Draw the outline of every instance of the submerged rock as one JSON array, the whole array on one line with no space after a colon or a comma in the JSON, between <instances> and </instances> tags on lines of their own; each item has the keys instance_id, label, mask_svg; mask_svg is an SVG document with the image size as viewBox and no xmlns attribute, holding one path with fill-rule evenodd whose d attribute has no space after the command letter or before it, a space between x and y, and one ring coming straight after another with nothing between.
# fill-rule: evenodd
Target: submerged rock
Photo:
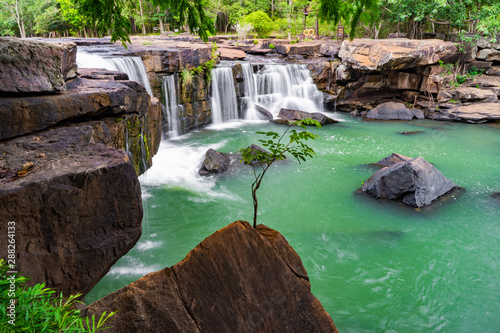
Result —
<instances>
[{"instance_id":1,"label":"submerged rock","mask_svg":"<svg viewBox=\"0 0 500 333\"><path fill-rule=\"evenodd\" d=\"M424 113L420 110L415 109L409 110L403 103L389 102L380 104L380 105L369 111L366 116L367 119L382 120L412 120L413 118L422 119L424 118Z\"/></svg>"},{"instance_id":2,"label":"submerged rock","mask_svg":"<svg viewBox=\"0 0 500 333\"><path fill-rule=\"evenodd\" d=\"M333 333L338 332L331 318L311 292L311 287L307 273L303 266L300 258L280 233L260 224L255 230L248 222L238 221L218 231L204 240L187 255L185 259L173 266L147 275L119 290L91 304L84 310L87 316L94 315L99 316L102 312L118 311L113 320L110 332L237 332L241 333L250 332L270 333L275 332L326 332Z\"/></svg>"},{"instance_id":3,"label":"submerged rock","mask_svg":"<svg viewBox=\"0 0 500 333\"><path fill-rule=\"evenodd\" d=\"M386 167L374 173L362 186L362 191L381 199L399 200L408 205L415 207L421 207L426 206L452 190L459 187L444 176L441 172L421 157L420 157L396 163L389 167Z\"/></svg>"},{"instance_id":4,"label":"submerged rock","mask_svg":"<svg viewBox=\"0 0 500 333\"><path fill-rule=\"evenodd\" d=\"M295 121L304 119L309 118L318 121L322 125L333 123L338 123L338 121L334 119L328 117L322 113L318 112L314 112L314 113L297 110L283 108L279 110L278 118L280 118L289 121Z\"/></svg>"},{"instance_id":5,"label":"submerged rock","mask_svg":"<svg viewBox=\"0 0 500 333\"><path fill-rule=\"evenodd\" d=\"M76 76L76 44L72 43L55 43L29 40L7 37L0 37L0 86L0 94L5 95L51 93L59 92L65 90L65 80Z\"/></svg>"},{"instance_id":6,"label":"submerged rock","mask_svg":"<svg viewBox=\"0 0 500 333\"><path fill-rule=\"evenodd\" d=\"M14 221L16 229L16 270L27 276L32 277L31 284L46 282L46 286L65 294L88 293L99 280L105 275L116 261L133 247L141 235L142 207L140 186L133 168L125 152L95 142L95 132L89 124L48 130L0 142L0 167L5 171L0 176L0 221ZM7 235L7 223L0 223L0 232Z\"/></svg>"},{"instance_id":7,"label":"submerged rock","mask_svg":"<svg viewBox=\"0 0 500 333\"><path fill-rule=\"evenodd\" d=\"M205 155L205 158L198 172L201 175L208 175L214 173L221 173L229 170L230 160L227 154L218 152L213 149L208 149Z\"/></svg>"}]
</instances>

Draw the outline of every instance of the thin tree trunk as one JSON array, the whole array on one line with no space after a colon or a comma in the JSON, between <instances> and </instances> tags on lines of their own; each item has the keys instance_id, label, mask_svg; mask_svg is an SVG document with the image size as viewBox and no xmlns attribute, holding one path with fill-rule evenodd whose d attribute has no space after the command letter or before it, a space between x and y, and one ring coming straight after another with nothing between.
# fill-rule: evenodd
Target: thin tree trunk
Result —
<instances>
[{"instance_id":1,"label":"thin tree trunk","mask_svg":"<svg viewBox=\"0 0 500 333\"><path fill-rule=\"evenodd\" d=\"M145 26L143 13L142 0L139 0L140 8L140 12L142 23L142 27L143 35L146 35L146 28Z\"/></svg>"},{"instance_id":2,"label":"thin tree trunk","mask_svg":"<svg viewBox=\"0 0 500 333\"><path fill-rule=\"evenodd\" d=\"M162 20L163 20L163 19L160 15L159 20L160 30L160 34L164 33L164 28ZM159 6L157 7L158 13L160 13L160 8Z\"/></svg>"},{"instance_id":3,"label":"thin tree trunk","mask_svg":"<svg viewBox=\"0 0 500 333\"><path fill-rule=\"evenodd\" d=\"M289 0L289 10L288 19L289 27L288 25L289 30L288 35L288 39L291 40L291 12L292 8L293 0Z\"/></svg>"}]
</instances>

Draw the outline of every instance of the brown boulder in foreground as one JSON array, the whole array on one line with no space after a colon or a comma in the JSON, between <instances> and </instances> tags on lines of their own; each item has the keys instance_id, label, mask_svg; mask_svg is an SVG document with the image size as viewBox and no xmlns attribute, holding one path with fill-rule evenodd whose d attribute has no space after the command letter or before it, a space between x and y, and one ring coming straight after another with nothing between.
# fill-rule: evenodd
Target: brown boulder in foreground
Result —
<instances>
[{"instance_id":1,"label":"brown boulder in foreground","mask_svg":"<svg viewBox=\"0 0 500 333\"><path fill-rule=\"evenodd\" d=\"M237 221L209 236L187 255L185 259L173 266L147 275L133 283L95 302L87 307L86 315L99 315L104 311L118 311L111 325L110 332L239 332L338 332L331 318L311 292L309 280L300 258L280 233L260 224L255 230L248 222Z\"/></svg>"}]
</instances>

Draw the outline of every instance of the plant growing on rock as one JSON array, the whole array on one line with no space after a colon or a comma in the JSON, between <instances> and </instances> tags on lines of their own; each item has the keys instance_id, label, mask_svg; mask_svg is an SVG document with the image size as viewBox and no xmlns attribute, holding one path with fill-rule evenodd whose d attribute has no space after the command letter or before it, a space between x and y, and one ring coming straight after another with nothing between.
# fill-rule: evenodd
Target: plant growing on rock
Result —
<instances>
[{"instance_id":1,"label":"plant growing on rock","mask_svg":"<svg viewBox=\"0 0 500 333\"><path fill-rule=\"evenodd\" d=\"M92 333L110 328L104 326L107 322L116 312L112 312L107 315L105 311L98 320L94 316L85 318L80 316L80 311L75 306L81 294L72 295L67 298L61 294L57 296L55 290L50 288L46 288L44 283L36 285L32 287L27 287L26 282L28 278L14 274L8 274L9 267L4 259L0 259L0 299L4 305L0 310L0 314L2 318L0 325L0 332L88 332ZM11 300L15 300L14 306L11 306ZM10 307L15 310L11 311Z\"/></svg>"},{"instance_id":2,"label":"plant growing on rock","mask_svg":"<svg viewBox=\"0 0 500 333\"><path fill-rule=\"evenodd\" d=\"M251 186L254 210L253 223L255 229L257 222L257 217L258 205L257 192L267 171L274 162L278 160L282 160L286 159L286 154L289 153L300 163L308 158L314 157L315 153L313 149L303 142L310 139L315 140L318 136L307 131L298 131L291 128L294 126L299 126L305 129L307 125L314 125L318 128L322 127L318 121L311 119L304 119L290 124L281 135L273 131L265 132L255 132L258 134L265 135L269 139L259 139L260 143L270 151L265 151L256 149L251 146L240 150L242 157L242 162L252 165L255 179ZM284 144L285 136L288 132L288 142Z\"/></svg>"}]
</instances>

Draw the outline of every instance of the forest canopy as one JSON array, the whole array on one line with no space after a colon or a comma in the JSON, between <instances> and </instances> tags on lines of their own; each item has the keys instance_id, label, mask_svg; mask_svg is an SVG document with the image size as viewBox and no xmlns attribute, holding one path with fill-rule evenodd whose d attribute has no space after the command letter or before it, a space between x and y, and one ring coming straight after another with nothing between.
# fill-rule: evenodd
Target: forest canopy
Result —
<instances>
[{"instance_id":1,"label":"forest canopy","mask_svg":"<svg viewBox=\"0 0 500 333\"><path fill-rule=\"evenodd\" d=\"M500 32L500 1L496 0L279 0L0 0L0 35L27 37L41 36L48 37L98 37L109 35L115 40L127 41L130 34L149 34L170 31L177 33L188 31L198 35L204 40L215 34L235 34L235 27L242 25L254 16L267 17L265 27L256 27L252 33L260 35L287 38L297 38L305 28L319 28L319 34L325 36L335 36L338 24L346 27L346 31L351 38L356 36L375 38L384 37L393 32L406 33L409 38L422 38L425 32L442 33L465 33L490 36Z\"/></svg>"}]
</instances>

